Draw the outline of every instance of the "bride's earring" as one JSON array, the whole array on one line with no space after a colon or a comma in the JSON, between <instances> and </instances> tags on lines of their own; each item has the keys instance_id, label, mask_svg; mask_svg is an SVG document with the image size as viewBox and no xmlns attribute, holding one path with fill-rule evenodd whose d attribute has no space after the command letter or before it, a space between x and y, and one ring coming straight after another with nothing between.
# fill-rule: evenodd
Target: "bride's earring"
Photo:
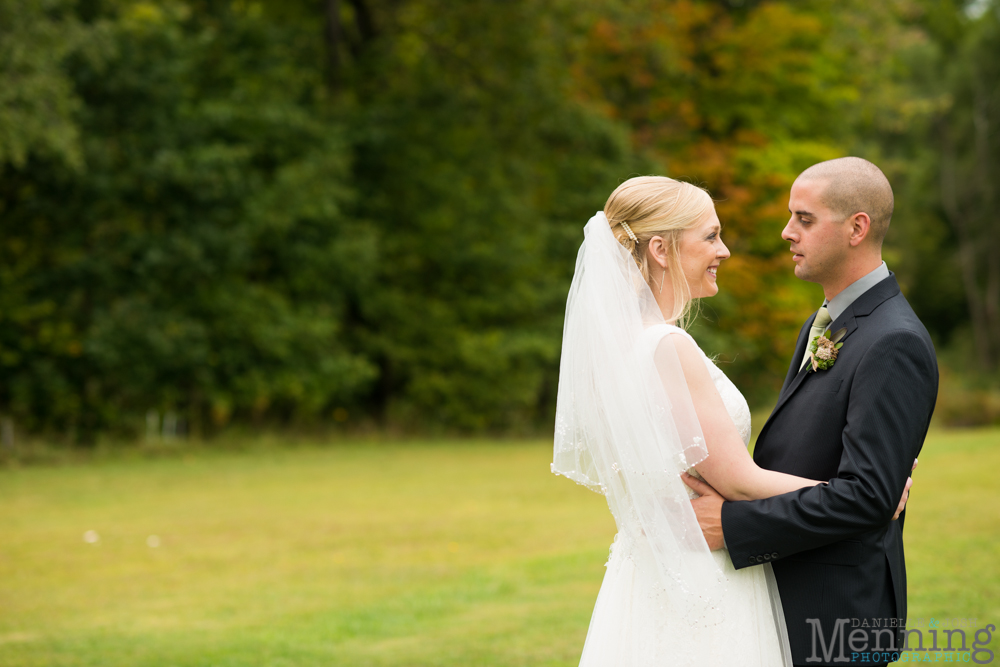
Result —
<instances>
[{"instance_id":1,"label":"bride's earring","mask_svg":"<svg viewBox=\"0 0 1000 667\"><path fill-rule=\"evenodd\" d=\"M659 292L662 295L663 286L665 281L666 273L666 269L664 269L661 279L661 283L660 287Z\"/></svg>"}]
</instances>

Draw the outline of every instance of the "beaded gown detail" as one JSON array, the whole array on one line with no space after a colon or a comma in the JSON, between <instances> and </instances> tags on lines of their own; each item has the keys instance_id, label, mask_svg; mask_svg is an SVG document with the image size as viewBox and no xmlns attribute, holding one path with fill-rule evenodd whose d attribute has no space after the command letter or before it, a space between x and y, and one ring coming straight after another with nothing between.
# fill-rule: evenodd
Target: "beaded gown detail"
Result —
<instances>
[{"instance_id":1,"label":"beaded gown detail","mask_svg":"<svg viewBox=\"0 0 1000 667\"><path fill-rule=\"evenodd\" d=\"M630 513L619 511L618 528L592 618L580 663L581 667L641 667L666 666L687 667L772 667L791 664L777 590L769 564L735 570L726 549L710 553L725 579L724 594L718 604L723 622L708 627L690 621L691 617L679 602L676 587L663 579L641 526L627 519ZM720 369L698 348L727 410L745 444L749 444L751 429L750 412L745 398ZM648 328L643 336L648 349L653 350L664 335L679 335L694 340L680 328L664 324ZM698 476L692 467L689 473Z\"/></svg>"}]
</instances>

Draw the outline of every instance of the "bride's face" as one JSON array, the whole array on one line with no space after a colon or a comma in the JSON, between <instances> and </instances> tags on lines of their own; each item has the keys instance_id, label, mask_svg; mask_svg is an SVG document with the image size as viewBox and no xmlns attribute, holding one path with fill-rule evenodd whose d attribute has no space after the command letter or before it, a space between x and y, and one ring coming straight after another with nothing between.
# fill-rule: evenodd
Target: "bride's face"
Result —
<instances>
[{"instance_id":1,"label":"bride's face","mask_svg":"<svg viewBox=\"0 0 1000 667\"><path fill-rule=\"evenodd\" d=\"M701 298L714 296L718 291L716 271L721 263L731 255L721 238L721 225L714 208L703 221L694 227L687 230L681 234L678 247L681 260L682 270L689 286L692 298Z\"/></svg>"}]
</instances>

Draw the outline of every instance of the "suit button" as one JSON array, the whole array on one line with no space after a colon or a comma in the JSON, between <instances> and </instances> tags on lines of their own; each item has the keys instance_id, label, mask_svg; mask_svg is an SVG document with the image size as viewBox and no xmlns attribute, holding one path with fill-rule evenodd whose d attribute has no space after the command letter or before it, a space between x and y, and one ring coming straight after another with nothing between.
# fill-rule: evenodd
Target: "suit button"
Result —
<instances>
[{"instance_id":1,"label":"suit button","mask_svg":"<svg viewBox=\"0 0 1000 667\"><path fill-rule=\"evenodd\" d=\"M773 559L777 559L779 556L778 552L774 552L771 554L771 558Z\"/></svg>"},{"instance_id":2,"label":"suit button","mask_svg":"<svg viewBox=\"0 0 1000 667\"><path fill-rule=\"evenodd\" d=\"M763 556L764 560L766 561L770 561L771 559L771 555L766 553Z\"/></svg>"},{"instance_id":3,"label":"suit button","mask_svg":"<svg viewBox=\"0 0 1000 667\"><path fill-rule=\"evenodd\" d=\"M751 556L749 557L749 561L751 564L755 564L756 562L756 560L754 556Z\"/></svg>"},{"instance_id":4,"label":"suit button","mask_svg":"<svg viewBox=\"0 0 1000 667\"><path fill-rule=\"evenodd\" d=\"M763 563L764 561L763 557L759 555L756 558L756 562L759 563Z\"/></svg>"}]
</instances>

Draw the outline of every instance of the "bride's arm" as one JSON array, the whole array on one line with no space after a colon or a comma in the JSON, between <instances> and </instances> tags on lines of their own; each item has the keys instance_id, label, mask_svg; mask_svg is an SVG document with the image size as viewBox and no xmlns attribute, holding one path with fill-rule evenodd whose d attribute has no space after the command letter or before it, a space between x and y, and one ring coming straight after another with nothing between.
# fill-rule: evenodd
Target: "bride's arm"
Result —
<instances>
[{"instance_id":1,"label":"bride's arm","mask_svg":"<svg viewBox=\"0 0 1000 667\"><path fill-rule=\"evenodd\" d=\"M751 500L769 497L824 483L819 481L763 469L755 464L735 426L709 374L700 350L685 336L673 334L663 337L655 353L656 364L668 396L678 391L677 378L670 379L664 369L675 368L674 354L679 361L708 450L708 457L696 465L696 471L727 500Z\"/></svg>"}]
</instances>

